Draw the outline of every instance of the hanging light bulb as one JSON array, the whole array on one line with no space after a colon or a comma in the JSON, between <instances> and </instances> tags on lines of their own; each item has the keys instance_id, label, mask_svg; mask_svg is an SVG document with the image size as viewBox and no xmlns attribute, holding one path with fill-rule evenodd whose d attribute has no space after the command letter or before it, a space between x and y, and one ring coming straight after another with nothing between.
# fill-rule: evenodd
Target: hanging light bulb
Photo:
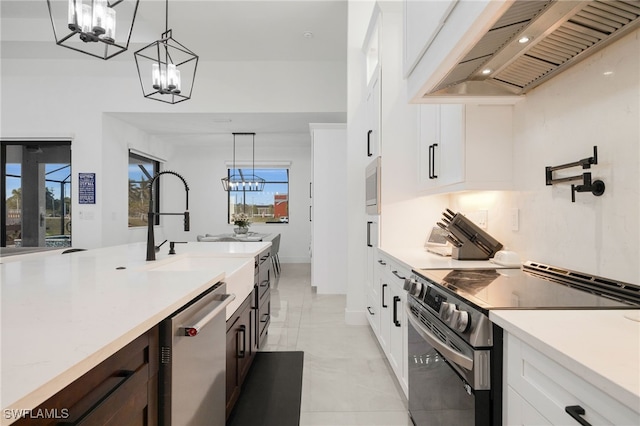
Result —
<instances>
[{"instance_id":1,"label":"hanging light bulb","mask_svg":"<svg viewBox=\"0 0 640 426\"><path fill-rule=\"evenodd\" d=\"M160 72L159 64L157 63L153 63L152 66L152 85L154 89L159 90L161 89Z\"/></svg>"},{"instance_id":2,"label":"hanging light bulb","mask_svg":"<svg viewBox=\"0 0 640 426\"><path fill-rule=\"evenodd\" d=\"M93 0L92 19L92 30L95 35L101 35L105 33L105 23L107 4L106 0Z\"/></svg>"},{"instance_id":3,"label":"hanging light bulb","mask_svg":"<svg viewBox=\"0 0 640 426\"><path fill-rule=\"evenodd\" d=\"M116 24L116 13L115 8L107 7L105 11L106 12L105 17L105 32L102 38L104 42L111 44L115 42Z\"/></svg>"},{"instance_id":4,"label":"hanging light bulb","mask_svg":"<svg viewBox=\"0 0 640 426\"><path fill-rule=\"evenodd\" d=\"M108 59L127 50L140 0L46 0L48 7L55 38L58 45L103 59ZM116 37L117 17L126 23ZM108 46L103 46L96 42L101 42Z\"/></svg>"},{"instance_id":5,"label":"hanging light bulb","mask_svg":"<svg viewBox=\"0 0 640 426\"><path fill-rule=\"evenodd\" d=\"M78 31L81 29L82 11L82 0L68 0L68 28L73 31Z\"/></svg>"},{"instance_id":6,"label":"hanging light bulb","mask_svg":"<svg viewBox=\"0 0 640 426\"><path fill-rule=\"evenodd\" d=\"M168 64L167 67L167 86L166 86L169 91L173 91L176 87L177 83L176 69L176 65L174 64Z\"/></svg>"}]
</instances>

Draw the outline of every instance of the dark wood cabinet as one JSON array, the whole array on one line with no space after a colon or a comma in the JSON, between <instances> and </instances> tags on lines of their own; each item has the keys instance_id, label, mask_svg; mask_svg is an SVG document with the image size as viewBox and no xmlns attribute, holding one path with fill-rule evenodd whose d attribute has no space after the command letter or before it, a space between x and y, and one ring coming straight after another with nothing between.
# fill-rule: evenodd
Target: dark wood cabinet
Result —
<instances>
[{"instance_id":1,"label":"dark wood cabinet","mask_svg":"<svg viewBox=\"0 0 640 426\"><path fill-rule=\"evenodd\" d=\"M255 327L253 322L254 310L252 307L254 299L254 292L252 292L239 307L234 314L227 320L226 343L226 417L228 417L240 394L241 387L248 372L255 353L255 348L252 344L252 331Z\"/></svg>"},{"instance_id":2,"label":"dark wood cabinet","mask_svg":"<svg viewBox=\"0 0 640 426\"><path fill-rule=\"evenodd\" d=\"M157 379L159 356L158 327L154 327L114 354L37 407L31 410L32 415L21 419L14 424L19 426L28 425L112 425L116 426L133 425L158 425L158 400Z\"/></svg>"},{"instance_id":3,"label":"dark wood cabinet","mask_svg":"<svg viewBox=\"0 0 640 426\"><path fill-rule=\"evenodd\" d=\"M260 350L264 345L264 340L266 336L270 322L270 294L272 273L270 257L270 250L268 247L256 257L257 266L256 295L256 303L257 309L255 321L256 335L256 345Z\"/></svg>"},{"instance_id":4,"label":"dark wood cabinet","mask_svg":"<svg viewBox=\"0 0 640 426\"><path fill-rule=\"evenodd\" d=\"M257 350L263 347L270 320L270 291L272 274L269 247L255 257L254 266L254 288L237 310L227 321L226 348L226 416L228 418L241 393L242 385L250 367Z\"/></svg>"}]
</instances>

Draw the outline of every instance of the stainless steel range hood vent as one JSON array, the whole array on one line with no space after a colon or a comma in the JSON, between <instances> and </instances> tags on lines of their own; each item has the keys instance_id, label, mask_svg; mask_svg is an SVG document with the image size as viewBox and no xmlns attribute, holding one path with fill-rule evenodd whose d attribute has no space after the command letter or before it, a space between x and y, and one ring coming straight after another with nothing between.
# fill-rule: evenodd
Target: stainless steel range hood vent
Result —
<instances>
[{"instance_id":1,"label":"stainless steel range hood vent","mask_svg":"<svg viewBox=\"0 0 640 426\"><path fill-rule=\"evenodd\" d=\"M589 56L618 38L640 27L640 0L621 1L516 0L466 55L427 96L489 96L522 95L581 60ZM531 40L527 43L518 42L524 35Z\"/></svg>"}]
</instances>

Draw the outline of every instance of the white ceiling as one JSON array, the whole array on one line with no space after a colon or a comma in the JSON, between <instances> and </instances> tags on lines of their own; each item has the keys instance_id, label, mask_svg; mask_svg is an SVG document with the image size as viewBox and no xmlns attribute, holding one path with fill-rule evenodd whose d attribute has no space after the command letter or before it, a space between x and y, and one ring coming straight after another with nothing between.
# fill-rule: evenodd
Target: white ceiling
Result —
<instances>
[{"instance_id":1,"label":"white ceiling","mask_svg":"<svg viewBox=\"0 0 640 426\"><path fill-rule=\"evenodd\" d=\"M347 0L238 0L228 1L206 0L169 0L169 28L173 30L173 37L200 56L203 61L344 61L346 70L347 36ZM308 133L309 122L345 122L346 112L322 113L297 113L241 114L176 114L144 113L110 114L151 134L161 134L187 137L193 139L219 133L242 132L271 133ZM98 60L89 56L60 47L55 44L46 0L0 0L1 58L13 59ZM132 52L158 39L165 28L165 0L140 0L138 11L128 51L110 60L131 60ZM312 38L303 36L306 31L314 33Z\"/></svg>"}]
</instances>

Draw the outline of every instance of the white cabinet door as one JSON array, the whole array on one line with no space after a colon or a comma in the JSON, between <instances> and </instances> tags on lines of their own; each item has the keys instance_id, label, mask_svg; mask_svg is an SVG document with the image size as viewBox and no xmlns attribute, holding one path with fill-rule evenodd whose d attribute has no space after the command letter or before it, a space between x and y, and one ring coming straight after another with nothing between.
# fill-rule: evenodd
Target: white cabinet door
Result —
<instances>
[{"instance_id":1,"label":"white cabinet door","mask_svg":"<svg viewBox=\"0 0 640 426\"><path fill-rule=\"evenodd\" d=\"M391 291L389 278L386 268L380 278L381 314L380 334L378 338L385 353L388 358L392 316L392 291Z\"/></svg>"},{"instance_id":2,"label":"white cabinet door","mask_svg":"<svg viewBox=\"0 0 640 426\"><path fill-rule=\"evenodd\" d=\"M640 412L634 410L614 399L604 390L598 388L554 361L523 341L510 334L505 334L506 356L504 371L506 385L530 404L531 408L517 403L509 409L509 404L513 404L513 392L505 393L504 405L507 406L505 424L520 424L519 419L535 421L540 416L547 420L549 424L578 424L566 410L578 406L585 412L576 416L591 424L635 425L640 424ZM523 409L518 412L518 406Z\"/></svg>"},{"instance_id":3,"label":"white cabinet door","mask_svg":"<svg viewBox=\"0 0 640 426\"><path fill-rule=\"evenodd\" d=\"M387 318L388 336L386 337L387 345L385 353L398 381L406 396L408 393L408 369L406 356L407 338L407 321L405 309L406 299L406 293L403 288L405 279L410 276L410 271L393 260L386 259L387 264L386 275L386 282L388 285L386 292L385 299L387 306ZM384 316L380 321L385 321Z\"/></svg>"},{"instance_id":4,"label":"white cabinet door","mask_svg":"<svg viewBox=\"0 0 640 426\"><path fill-rule=\"evenodd\" d=\"M365 142L366 142L365 150L366 156L372 159L380 155L380 148L381 144L380 133L380 124L381 106L380 102L381 96L381 88L380 67L378 66L375 70L367 91L366 107L367 119L367 130Z\"/></svg>"},{"instance_id":5,"label":"white cabinet door","mask_svg":"<svg viewBox=\"0 0 640 426\"><path fill-rule=\"evenodd\" d=\"M504 424L529 426L538 425L551 426L552 424L528 402L511 387L507 385L507 392L505 395L505 405L504 409L506 413L507 422Z\"/></svg>"},{"instance_id":6,"label":"white cabinet door","mask_svg":"<svg viewBox=\"0 0 640 426\"><path fill-rule=\"evenodd\" d=\"M415 65L420 59L442 27L445 20L453 8L457 0L440 1L424 0L404 0L404 53L403 62L405 75L409 74Z\"/></svg>"},{"instance_id":7,"label":"white cabinet door","mask_svg":"<svg viewBox=\"0 0 640 426\"><path fill-rule=\"evenodd\" d=\"M427 194L465 190L501 190L510 189L512 184L512 105L496 105L426 104L420 106L418 147L419 153L419 190L423 193Z\"/></svg>"},{"instance_id":8,"label":"white cabinet door","mask_svg":"<svg viewBox=\"0 0 640 426\"><path fill-rule=\"evenodd\" d=\"M464 181L464 140L465 109L464 105L454 104L437 105L433 104L420 105L419 143L420 159L420 189L433 189Z\"/></svg>"}]
</instances>

